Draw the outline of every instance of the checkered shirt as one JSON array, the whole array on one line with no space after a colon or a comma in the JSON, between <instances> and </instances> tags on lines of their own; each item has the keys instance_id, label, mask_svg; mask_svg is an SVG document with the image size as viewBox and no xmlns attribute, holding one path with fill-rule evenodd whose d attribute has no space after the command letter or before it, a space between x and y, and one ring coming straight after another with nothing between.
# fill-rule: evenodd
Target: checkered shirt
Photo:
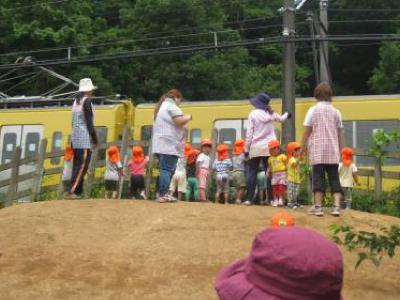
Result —
<instances>
[{"instance_id":1,"label":"checkered shirt","mask_svg":"<svg viewBox=\"0 0 400 300\"><path fill-rule=\"evenodd\" d=\"M86 98L85 98L80 101L79 105L75 99L72 109L72 129L71 142L74 149L91 149L91 139L87 127L84 115L83 109L83 105Z\"/></svg>"},{"instance_id":2,"label":"checkered shirt","mask_svg":"<svg viewBox=\"0 0 400 300\"><path fill-rule=\"evenodd\" d=\"M313 128L308 142L309 157L311 165L324 164L338 164L340 160L338 130L344 127L343 126L340 112L335 108L334 108L330 102L320 101L318 104L310 108L305 118L304 125Z\"/></svg>"}]
</instances>

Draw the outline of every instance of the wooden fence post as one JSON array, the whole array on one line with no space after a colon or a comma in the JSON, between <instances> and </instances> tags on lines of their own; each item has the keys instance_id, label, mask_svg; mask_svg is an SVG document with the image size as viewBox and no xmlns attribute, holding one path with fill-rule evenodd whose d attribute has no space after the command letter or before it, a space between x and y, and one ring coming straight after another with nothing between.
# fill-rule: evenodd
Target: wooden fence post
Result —
<instances>
[{"instance_id":1,"label":"wooden fence post","mask_svg":"<svg viewBox=\"0 0 400 300\"><path fill-rule=\"evenodd\" d=\"M149 142L148 153L149 161L146 167L145 189L145 195L147 199L149 199L150 193L150 187L152 178L153 166L154 160L154 156L152 153L152 138L147 142Z\"/></svg>"},{"instance_id":2,"label":"wooden fence post","mask_svg":"<svg viewBox=\"0 0 400 300\"><path fill-rule=\"evenodd\" d=\"M374 168L375 178L374 176L375 181L375 185L374 196L375 200L377 200L380 198L382 191L382 167L379 160L376 158L374 158Z\"/></svg>"},{"instance_id":3,"label":"wooden fence post","mask_svg":"<svg viewBox=\"0 0 400 300\"><path fill-rule=\"evenodd\" d=\"M39 147L39 151L37 155L37 161L36 165L35 176L33 182L32 195L33 193L33 201L37 200L39 195L40 195L42 179L43 177L44 163L47 145L47 139L41 139Z\"/></svg>"},{"instance_id":4,"label":"wooden fence post","mask_svg":"<svg viewBox=\"0 0 400 300\"><path fill-rule=\"evenodd\" d=\"M60 179L58 189L58 200L62 200L64 197L64 188L63 179L62 179L64 171L65 158L65 154L64 152L63 167L61 169L60 175ZM68 137L66 146L70 145L71 141L71 136L69 135Z\"/></svg>"},{"instance_id":5,"label":"wooden fence post","mask_svg":"<svg viewBox=\"0 0 400 300\"><path fill-rule=\"evenodd\" d=\"M125 168L127 153L130 137L130 132L131 132L129 127L125 127L123 133L121 144L121 163L124 165L121 167ZM121 199L123 190L123 187L125 179L125 173L124 171L124 176L121 176L119 179L119 188L118 199Z\"/></svg>"},{"instance_id":6,"label":"wooden fence post","mask_svg":"<svg viewBox=\"0 0 400 300\"><path fill-rule=\"evenodd\" d=\"M10 185L9 185L7 194L6 199L5 206L11 206L16 195L18 183L19 165L19 164L21 157L21 153L22 151L20 146L16 147L16 148L11 161L12 164L10 178Z\"/></svg>"},{"instance_id":7,"label":"wooden fence post","mask_svg":"<svg viewBox=\"0 0 400 300\"><path fill-rule=\"evenodd\" d=\"M85 190L85 198L90 198L91 196L92 189L95 176L96 164L96 163L98 159L98 153L99 149L97 146L92 152L91 160L88 167L87 182Z\"/></svg>"}]
</instances>

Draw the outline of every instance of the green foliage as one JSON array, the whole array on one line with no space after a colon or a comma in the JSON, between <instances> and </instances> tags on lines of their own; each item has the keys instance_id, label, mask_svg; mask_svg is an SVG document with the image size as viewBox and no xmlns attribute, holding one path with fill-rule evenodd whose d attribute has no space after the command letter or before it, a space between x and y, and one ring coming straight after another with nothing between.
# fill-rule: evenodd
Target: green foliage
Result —
<instances>
[{"instance_id":1,"label":"green foliage","mask_svg":"<svg viewBox=\"0 0 400 300\"><path fill-rule=\"evenodd\" d=\"M381 47L379 52L380 60L378 66L374 69L373 74L369 81L369 84L373 91L380 94L398 93L400 89L400 44L387 42Z\"/></svg>"},{"instance_id":2,"label":"green foliage","mask_svg":"<svg viewBox=\"0 0 400 300\"><path fill-rule=\"evenodd\" d=\"M377 213L394 216L396 217L400 217L400 185L399 187L390 192L383 192L378 199L375 198L373 192L365 191L361 190L353 189L352 194L352 209L372 213Z\"/></svg>"},{"instance_id":3,"label":"green foliage","mask_svg":"<svg viewBox=\"0 0 400 300\"><path fill-rule=\"evenodd\" d=\"M391 226L389 229L385 227L381 228L381 235L373 232L359 231L355 231L354 228L347 225L333 225L329 226L332 233L332 238L338 245L342 245L346 247L349 252L356 251L358 252L358 260L354 268L357 269L363 261L368 260L372 261L378 268L383 257L388 255L391 259L395 254L396 247L400 247L400 227L396 226Z\"/></svg>"},{"instance_id":4,"label":"green foliage","mask_svg":"<svg viewBox=\"0 0 400 300\"><path fill-rule=\"evenodd\" d=\"M385 149L386 148L393 143L397 143L397 147L400 140L400 131L386 132L382 129L377 129L379 130L374 131L373 135L372 144L368 152L376 158L380 164L381 165L383 165L385 157L386 152Z\"/></svg>"}]
</instances>

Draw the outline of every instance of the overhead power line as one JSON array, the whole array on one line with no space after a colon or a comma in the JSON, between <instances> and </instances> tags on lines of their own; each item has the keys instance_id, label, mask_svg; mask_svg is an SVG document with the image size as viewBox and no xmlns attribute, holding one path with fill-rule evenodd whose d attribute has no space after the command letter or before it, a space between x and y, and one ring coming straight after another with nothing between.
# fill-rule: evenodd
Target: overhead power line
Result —
<instances>
[{"instance_id":1,"label":"overhead power line","mask_svg":"<svg viewBox=\"0 0 400 300\"><path fill-rule=\"evenodd\" d=\"M284 38L280 36L268 38L262 38L240 41L220 43L217 47L213 44L205 44L165 48L147 49L109 54L83 56L74 58L70 60L62 59L48 60L38 61L33 64L6 64L0 65L0 69L23 68L28 68L33 66L58 65L81 63L123 59L138 57L143 57L170 54L177 54L203 51L213 49L221 49L239 47L250 45L267 44L273 44L291 42L329 41L400 41L400 35L395 34L393 35L372 35L333 35L322 38L318 36L313 37L307 36L301 36L290 39Z\"/></svg>"}]
</instances>

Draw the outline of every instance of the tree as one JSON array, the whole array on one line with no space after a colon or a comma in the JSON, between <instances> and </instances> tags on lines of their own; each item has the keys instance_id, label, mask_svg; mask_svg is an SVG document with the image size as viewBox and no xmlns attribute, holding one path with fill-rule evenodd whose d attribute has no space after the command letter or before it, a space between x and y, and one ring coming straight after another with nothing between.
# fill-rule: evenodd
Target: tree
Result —
<instances>
[{"instance_id":1,"label":"tree","mask_svg":"<svg viewBox=\"0 0 400 300\"><path fill-rule=\"evenodd\" d=\"M380 60L378 66L374 69L373 74L369 81L369 84L373 91L379 94L399 93L400 89L400 44L396 43L385 43L380 50Z\"/></svg>"}]
</instances>

